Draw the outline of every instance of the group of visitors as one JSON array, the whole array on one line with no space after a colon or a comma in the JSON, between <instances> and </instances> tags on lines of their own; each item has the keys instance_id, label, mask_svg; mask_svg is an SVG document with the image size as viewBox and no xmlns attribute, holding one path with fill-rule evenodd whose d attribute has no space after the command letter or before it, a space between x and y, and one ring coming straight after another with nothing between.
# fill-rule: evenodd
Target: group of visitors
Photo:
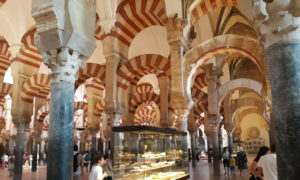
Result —
<instances>
[{"instance_id":1,"label":"group of visitors","mask_svg":"<svg viewBox=\"0 0 300 180\"><path fill-rule=\"evenodd\" d=\"M265 146L261 147L258 152L256 157L253 162L249 163L250 180L277 180L277 169L275 149L275 145L271 145L271 149ZM242 147L238 147L237 152L236 158L235 159L234 154L230 154L230 153L227 147L225 147L223 151L223 161L225 173L225 175L229 175L230 169L231 171L231 175L235 176L235 166L237 165L238 168L241 176L243 175L245 170L248 169L247 165L248 159L247 161L247 156Z\"/></svg>"},{"instance_id":2,"label":"group of visitors","mask_svg":"<svg viewBox=\"0 0 300 180\"><path fill-rule=\"evenodd\" d=\"M230 153L228 147L225 147L223 150L223 154L222 159L223 157L223 162L225 173L226 176L231 174L231 175L235 176L235 169L236 165L237 165L240 172L240 175L243 175L245 169L247 169L247 162L248 162L246 153L244 152L242 147L238 147L237 150L237 152L236 159L233 153ZM230 172L232 173L229 173Z\"/></svg>"},{"instance_id":3,"label":"group of visitors","mask_svg":"<svg viewBox=\"0 0 300 180\"><path fill-rule=\"evenodd\" d=\"M84 174L84 168L86 169L86 173L89 174L89 180L112 180L112 164L110 160L109 161L109 156L107 155L104 156L98 153L95 153L91 158L91 156L87 150L85 153L79 153L78 150L78 146L74 144L73 161L73 168L74 166L73 172L74 180L78 180L80 179L80 175L83 176ZM90 174L89 169L91 169Z\"/></svg>"}]
</instances>

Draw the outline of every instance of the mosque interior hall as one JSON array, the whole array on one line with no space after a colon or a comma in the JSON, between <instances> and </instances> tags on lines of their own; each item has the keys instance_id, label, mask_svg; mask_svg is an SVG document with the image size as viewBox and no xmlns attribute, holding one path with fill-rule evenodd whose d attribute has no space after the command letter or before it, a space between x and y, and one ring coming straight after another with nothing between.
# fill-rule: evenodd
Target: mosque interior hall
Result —
<instances>
[{"instance_id":1,"label":"mosque interior hall","mask_svg":"<svg viewBox=\"0 0 300 180\"><path fill-rule=\"evenodd\" d=\"M106 155L105 163L111 162L110 178L116 180L196 180L200 179L221 180L226 178L241 180L249 179L249 172L238 164L228 175L223 166L225 148L230 153L230 157L237 159L242 151L248 158L245 165L249 166L262 146L276 147L276 160L278 180L295 180L300 178L300 140L300 0L0 0L0 180L38 179L57 180L88 179L102 155ZM82 162L77 158L80 153ZM103 177L106 172L103 165Z\"/></svg>"}]
</instances>

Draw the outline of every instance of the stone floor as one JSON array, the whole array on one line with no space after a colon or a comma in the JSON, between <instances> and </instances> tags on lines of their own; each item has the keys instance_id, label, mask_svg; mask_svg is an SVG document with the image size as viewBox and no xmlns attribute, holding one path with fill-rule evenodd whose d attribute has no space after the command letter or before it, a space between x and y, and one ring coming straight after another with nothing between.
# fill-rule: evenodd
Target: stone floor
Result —
<instances>
[{"instance_id":1,"label":"stone floor","mask_svg":"<svg viewBox=\"0 0 300 180\"><path fill-rule=\"evenodd\" d=\"M207 161L203 160L198 161L200 162L195 162L194 164L190 163L190 172L191 180L226 180L230 179L231 180L245 180L249 179L249 177L248 172L244 172L244 176L240 176L238 171L236 170L235 169L236 176L224 176L224 171L222 166L221 168L221 172L222 176L221 177L217 177L213 176L212 169L212 165L207 163ZM42 180L46 179L46 167L44 166L42 167L38 167L38 168L37 172L32 173L30 169L24 169L23 172L23 180ZM7 169L4 169L0 168L0 179L3 180L11 180L12 178L13 177L9 177L9 173ZM81 180L88 180L88 175L83 175L85 176L82 176Z\"/></svg>"}]
</instances>

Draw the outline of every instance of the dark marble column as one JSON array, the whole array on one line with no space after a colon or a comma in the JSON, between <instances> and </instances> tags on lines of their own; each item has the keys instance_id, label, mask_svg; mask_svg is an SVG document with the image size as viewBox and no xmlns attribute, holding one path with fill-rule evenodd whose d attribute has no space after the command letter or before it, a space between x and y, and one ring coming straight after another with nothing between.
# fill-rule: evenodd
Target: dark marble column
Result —
<instances>
[{"instance_id":1,"label":"dark marble column","mask_svg":"<svg viewBox=\"0 0 300 180\"><path fill-rule=\"evenodd\" d=\"M273 107L273 118L276 132L277 158L278 180L284 180L288 179L293 180L299 179L300 175L300 154L298 153L300 150L300 143L299 139L300 135L300 62L300 41L296 41L292 42L275 43L267 49L267 57L270 76Z\"/></svg>"},{"instance_id":2,"label":"dark marble column","mask_svg":"<svg viewBox=\"0 0 300 180\"><path fill-rule=\"evenodd\" d=\"M48 152L47 160L47 180L72 180L73 164L73 128L74 98L74 85L73 83L61 81L62 82L51 82L51 91L50 114L50 120Z\"/></svg>"},{"instance_id":3,"label":"dark marble column","mask_svg":"<svg viewBox=\"0 0 300 180\"><path fill-rule=\"evenodd\" d=\"M218 130L218 124L211 123L210 125L211 131L211 140L213 152L213 165L214 175L219 176L220 174L220 167L219 150L219 140L218 133L219 135Z\"/></svg>"},{"instance_id":4,"label":"dark marble column","mask_svg":"<svg viewBox=\"0 0 300 180\"><path fill-rule=\"evenodd\" d=\"M271 115L269 129L269 138L270 146L274 145L275 143L276 145L276 135L274 121L274 116L272 112Z\"/></svg>"},{"instance_id":5,"label":"dark marble column","mask_svg":"<svg viewBox=\"0 0 300 180\"><path fill-rule=\"evenodd\" d=\"M31 164L32 168L32 171L35 172L37 171L37 143L35 139L33 139L33 141L32 146L33 144L32 151L32 166Z\"/></svg>"},{"instance_id":6,"label":"dark marble column","mask_svg":"<svg viewBox=\"0 0 300 180\"><path fill-rule=\"evenodd\" d=\"M211 163L212 161L212 157L210 153L209 152L212 147L211 146L211 135L209 135L211 134L207 135L207 145L208 159L208 163Z\"/></svg>"},{"instance_id":7,"label":"dark marble column","mask_svg":"<svg viewBox=\"0 0 300 180\"><path fill-rule=\"evenodd\" d=\"M22 178L23 160L24 151L25 145L25 131L26 125L24 124L19 124L18 123L17 128L16 145L14 150L15 158L14 171L14 175L13 179L16 180L21 180Z\"/></svg>"},{"instance_id":8,"label":"dark marble column","mask_svg":"<svg viewBox=\"0 0 300 180\"><path fill-rule=\"evenodd\" d=\"M228 149L231 154L233 153L233 134L232 133L228 133Z\"/></svg>"},{"instance_id":9,"label":"dark marble column","mask_svg":"<svg viewBox=\"0 0 300 180\"><path fill-rule=\"evenodd\" d=\"M190 135L191 147L191 151L192 159L195 160L196 158L196 137L195 139L196 133L191 133Z\"/></svg>"}]
</instances>

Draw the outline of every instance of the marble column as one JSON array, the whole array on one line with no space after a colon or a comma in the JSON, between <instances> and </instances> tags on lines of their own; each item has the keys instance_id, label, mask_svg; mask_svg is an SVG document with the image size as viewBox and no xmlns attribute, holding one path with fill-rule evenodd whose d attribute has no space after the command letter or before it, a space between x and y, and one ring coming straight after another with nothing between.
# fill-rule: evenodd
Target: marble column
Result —
<instances>
[{"instance_id":1,"label":"marble column","mask_svg":"<svg viewBox=\"0 0 300 180\"><path fill-rule=\"evenodd\" d=\"M36 141L36 138L33 139L32 148L32 165L31 163L32 168L32 172L36 172L37 170L37 145L38 145Z\"/></svg>"},{"instance_id":2,"label":"marble column","mask_svg":"<svg viewBox=\"0 0 300 180\"><path fill-rule=\"evenodd\" d=\"M192 158L194 161L196 158L196 133L194 132L195 133L190 133L191 148L191 152Z\"/></svg>"},{"instance_id":3,"label":"marble column","mask_svg":"<svg viewBox=\"0 0 300 180\"><path fill-rule=\"evenodd\" d=\"M163 76L158 79L158 84L160 91L160 126L164 128L166 128L171 127L172 123L169 123L168 120L168 115L169 109L168 111L169 104L168 100L169 100L168 96L169 87L168 89L169 84L168 82L168 78L167 76Z\"/></svg>"},{"instance_id":4,"label":"marble column","mask_svg":"<svg viewBox=\"0 0 300 180\"><path fill-rule=\"evenodd\" d=\"M232 154L233 152L233 133L228 131L227 130L228 142L228 148L230 153Z\"/></svg>"},{"instance_id":5,"label":"marble column","mask_svg":"<svg viewBox=\"0 0 300 180\"><path fill-rule=\"evenodd\" d=\"M74 98L74 84L69 82L62 81L60 82L51 82L51 90L50 113L50 121L49 136L48 138L49 142L48 146L47 163L47 180L58 179L72 179L73 165L73 128ZM62 166L58 166L59 163Z\"/></svg>"},{"instance_id":6,"label":"marble column","mask_svg":"<svg viewBox=\"0 0 300 180\"><path fill-rule=\"evenodd\" d=\"M211 141L213 152L213 165L214 175L218 176L219 174L220 176L220 161L219 156L220 158L219 145L218 129L218 124L216 123L210 123L211 135Z\"/></svg>"},{"instance_id":7,"label":"marble column","mask_svg":"<svg viewBox=\"0 0 300 180\"><path fill-rule=\"evenodd\" d=\"M74 84L77 79L77 72L79 68L83 66L86 60L92 55L96 45L94 37L96 23L96 13L95 0L76 1L76 3L71 3L65 0L56 1L52 0L46 1L32 0L32 16L36 22L37 27L35 40L35 44L42 56L44 64L48 66L51 70L49 74L51 81L50 119L50 125L48 139L49 143L47 153L47 180L69 180L73 178L73 152L74 124L73 120L74 116Z\"/></svg>"},{"instance_id":8,"label":"marble column","mask_svg":"<svg viewBox=\"0 0 300 180\"><path fill-rule=\"evenodd\" d=\"M208 97L208 118L207 120L210 128L211 136L211 141L213 152L213 163L214 175L219 176L220 174L220 170L219 149L219 138L218 133L220 120L219 119L219 107L218 102L217 87L218 77L217 68L212 64L207 64L205 68L206 73Z\"/></svg>"},{"instance_id":9,"label":"marble column","mask_svg":"<svg viewBox=\"0 0 300 180\"><path fill-rule=\"evenodd\" d=\"M16 124L17 128L16 145L14 150L15 158L14 171L14 175L13 179L16 180L21 180L22 178L23 160L24 151L25 145L25 134L26 124Z\"/></svg>"},{"instance_id":10,"label":"marble column","mask_svg":"<svg viewBox=\"0 0 300 180\"><path fill-rule=\"evenodd\" d=\"M269 132L269 140L270 146L275 145L276 143L276 135L275 126L274 117L274 113L271 113L270 117Z\"/></svg>"},{"instance_id":11,"label":"marble column","mask_svg":"<svg viewBox=\"0 0 300 180\"><path fill-rule=\"evenodd\" d=\"M279 179L297 179L300 175L300 163L299 165L300 155L295 155L295 152L300 151L300 144L299 140L300 134L300 115L298 111L300 107L300 87L299 83L300 71L300 41L291 41L274 44L267 49L267 56L270 73L273 105L273 114L275 129L276 131L278 171Z\"/></svg>"},{"instance_id":12,"label":"marble column","mask_svg":"<svg viewBox=\"0 0 300 180\"><path fill-rule=\"evenodd\" d=\"M273 115L271 119L274 123L276 135L276 146L278 178L278 180L295 179L299 179L300 175L300 163L299 165L300 157L299 153L294 153L300 151L300 143L299 139L300 135L300 115L299 111L300 105L300 86L299 82L300 72L300 35L299 31L300 23L300 12L299 14L300 4L295 1L284 1L275 0L266 2L258 1L254 3L255 13L255 27L260 31L262 38L261 39L266 51L268 70L271 86Z\"/></svg>"}]
</instances>

